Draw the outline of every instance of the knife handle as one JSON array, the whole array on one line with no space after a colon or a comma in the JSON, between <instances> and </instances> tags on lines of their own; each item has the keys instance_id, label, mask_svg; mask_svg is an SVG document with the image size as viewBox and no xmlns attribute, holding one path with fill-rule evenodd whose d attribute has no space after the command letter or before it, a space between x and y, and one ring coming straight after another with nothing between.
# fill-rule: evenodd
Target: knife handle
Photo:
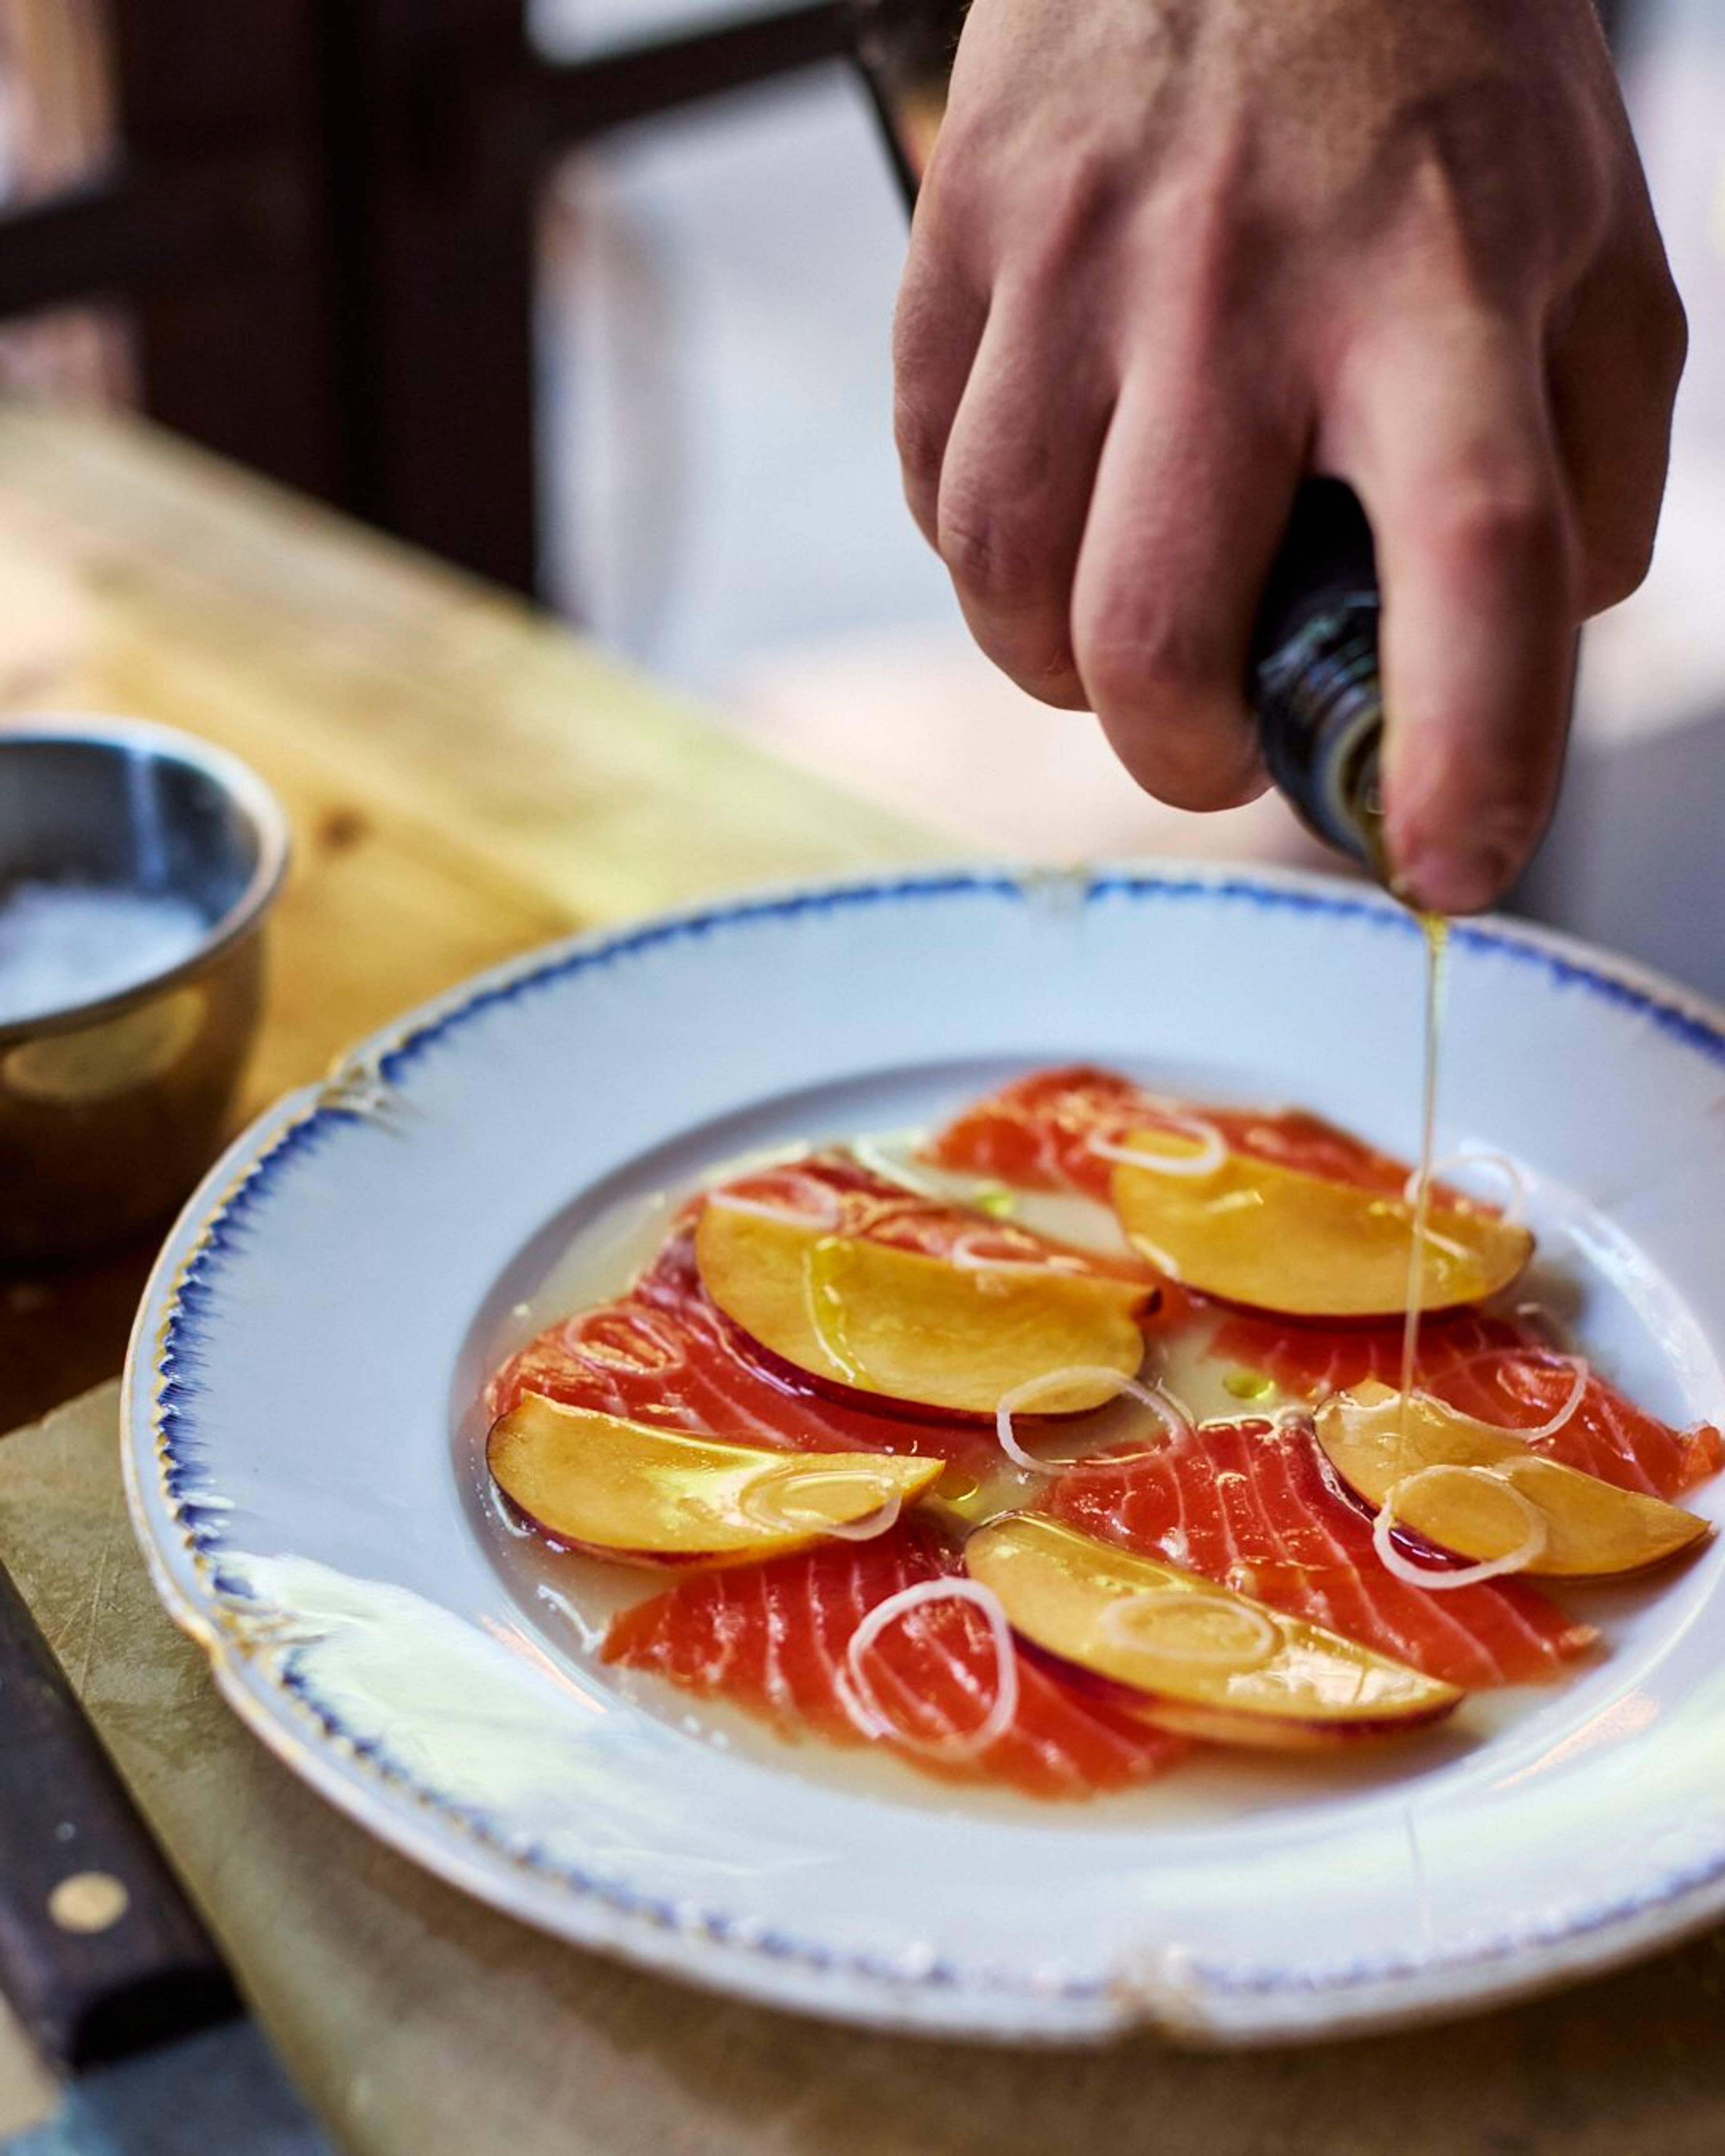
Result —
<instances>
[{"instance_id":1,"label":"knife handle","mask_svg":"<svg viewBox=\"0 0 1725 2156\"><path fill-rule=\"evenodd\" d=\"M73 2070L213 2025L235 2014L239 2002L220 1955L146 1829L13 1581L0 1565L0 1989L49 2058Z\"/></svg>"}]
</instances>

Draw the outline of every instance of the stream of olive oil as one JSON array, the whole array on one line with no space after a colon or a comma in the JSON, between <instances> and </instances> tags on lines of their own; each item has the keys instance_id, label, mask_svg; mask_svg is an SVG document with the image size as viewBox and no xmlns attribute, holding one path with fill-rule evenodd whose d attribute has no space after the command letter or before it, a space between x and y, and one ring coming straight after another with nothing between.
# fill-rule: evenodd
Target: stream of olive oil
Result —
<instances>
[{"instance_id":1,"label":"stream of olive oil","mask_svg":"<svg viewBox=\"0 0 1725 2156\"><path fill-rule=\"evenodd\" d=\"M1435 1136L1437 1092L1447 985L1448 921L1440 915L1422 912L1420 916L1425 947L1425 987L1421 1138L1414 1200L1403 1342L1400 1389L1404 1409L1412 1392L1423 1295L1425 1248Z\"/></svg>"}]
</instances>

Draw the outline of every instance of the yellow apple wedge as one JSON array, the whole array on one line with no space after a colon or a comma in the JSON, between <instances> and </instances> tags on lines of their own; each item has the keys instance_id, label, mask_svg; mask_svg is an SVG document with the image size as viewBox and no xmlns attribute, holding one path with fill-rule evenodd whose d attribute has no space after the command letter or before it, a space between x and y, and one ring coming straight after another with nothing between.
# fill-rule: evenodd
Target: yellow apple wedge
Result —
<instances>
[{"instance_id":1,"label":"yellow apple wedge","mask_svg":"<svg viewBox=\"0 0 1725 2156\"><path fill-rule=\"evenodd\" d=\"M1124 1150L1145 1156L1144 1168L1119 1162L1111 1178L1114 1208L1130 1243L1158 1270L1202 1294L1290 1317L1340 1319L1382 1317L1400 1312L1407 1302L1414 1209L1407 1201L1230 1150L1207 1173L1189 1173L1192 1144L1178 1132L1140 1131L1127 1137ZM1533 1248L1531 1234L1480 1209L1434 1200L1424 1240L1420 1307L1433 1312L1479 1301L1506 1286L1522 1270Z\"/></svg>"},{"instance_id":2,"label":"yellow apple wedge","mask_svg":"<svg viewBox=\"0 0 1725 2156\"><path fill-rule=\"evenodd\" d=\"M651 1427L529 1394L491 1428L486 1463L498 1487L519 1511L557 1543L610 1559L645 1564L729 1564L757 1561L798 1549L867 1521L895 1501L909 1504L927 1491L944 1471L941 1459L865 1453L789 1453Z\"/></svg>"},{"instance_id":3,"label":"yellow apple wedge","mask_svg":"<svg viewBox=\"0 0 1725 2156\"><path fill-rule=\"evenodd\" d=\"M1414 1729L1447 1714L1464 1696L1457 1690L1351 1640L1158 1561L1118 1549L1039 1514L1008 1514L971 1537L963 1552L968 1573L998 1595L1014 1633L1060 1663L1067 1676L1145 1722L1219 1743L1254 1748L1305 1749Z\"/></svg>"},{"instance_id":4,"label":"yellow apple wedge","mask_svg":"<svg viewBox=\"0 0 1725 2156\"><path fill-rule=\"evenodd\" d=\"M1712 1531L1705 1520L1655 1497L1626 1490L1538 1454L1512 1431L1478 1420L1421 1392L1404 1397L1388 1386L1371 1381L1326 1401L1315 1417L1320 1445L1343 1481L1376 1509L1392 1499L1392 1517L1435 1546L1459 1557L1488 1563L1534 1543L1521 1571L1540 1577L1592 1578L1642 1571L1692 1548Z\"/></svg>"},{"instance_id":5,"label":"yellow apple wedge","mask_svg":"<svg viewBox=\"0 0 1725 2156\"><path fill-rule=\"evenodd\" d=\"M1077 1412L1105 1404L1117 1390L1111 1374L1131 1375L1140 1368L1145 1345L1135 1317L1154 1292L1146 1283L1024 1267L968 1266L857 1238L833 1235L801 1222L709 1203L697 1223L695 1252L702 1284L721 1312L773 1354L819 1379L927 1409L991 1415L1004 1395L1042 1375L1084 1365L1090 1374L1050 1389L1036 1403L1039 1414Z\"/></svg>"}]
</instances>

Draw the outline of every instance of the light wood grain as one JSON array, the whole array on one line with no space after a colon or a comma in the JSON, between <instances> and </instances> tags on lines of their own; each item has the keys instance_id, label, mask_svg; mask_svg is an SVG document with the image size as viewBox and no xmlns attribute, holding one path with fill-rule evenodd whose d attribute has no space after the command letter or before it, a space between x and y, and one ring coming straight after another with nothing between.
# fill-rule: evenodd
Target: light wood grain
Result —
<instances>
[{"instance_id":1,"label":"light wood grain","mask_svg":"<svg viewBox=\"0 0 1725 2156\"><path fill-rule=\"evenodd\" d=\"M295 831L295 867L270 929L270 994L235 1123L289 1087L321 1075L352 1042L475 971L567 932L752 884L930 855L938 842L749 748L737 733L677 703L534 608L347 522L139 423L0 405L0 714L56 709L123 713L178 726L241 754L280 795ZM117 1369L153 1238L82 1268L0 1281L0 1431Z\"/></svg>"},{"instance_id":2,"label":"light wood grain","mask_svg":"<svg viewBox=\"0 0 1725 2156\"><path fill-rule=\"evenodd\" d=\"M929 855L937 840L750 749L737 733L680 705L547 615L142 425L0 405L0 705L118 711L176 725L242 754L283 797L296 830L296 870L276 925L275 989L250 1089L254 1102L320 1071L352 1039L477 968L557 933L760 882Z\"/></svg>"},{"instance_id":3,"label":"light wood grain","mask_svg":"<svg viewBox=\"0 0 1725 2156\"><path fill-rule=\"evenodd\" d=\"M14 614L5 596L8 566L39 583L45 563L64 580L67 620L23 694L121 705L235 747L283 789L319 785L368 806L379 819L448 833L502 879L580 921L603 921L759 881L927 855L938 843L898 819L748 749L735 733L678 703L552 619L444 566L394 546L135 423L100 423L0 408L0 623Z\"/></svg>"}]
</instances>

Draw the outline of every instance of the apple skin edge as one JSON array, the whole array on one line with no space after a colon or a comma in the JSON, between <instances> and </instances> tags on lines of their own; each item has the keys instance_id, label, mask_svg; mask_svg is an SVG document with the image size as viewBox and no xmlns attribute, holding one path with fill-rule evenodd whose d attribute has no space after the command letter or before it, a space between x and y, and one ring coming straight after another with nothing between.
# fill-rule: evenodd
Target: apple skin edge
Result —
<instances>
[{"instance_id":1,"label":"apple skin edge","mask_svg":"<svg viewBox=\"0 0 1725 2156\"><path fill-rule=\"evenodd\" d=\"M1466 1696L1458 1691L1419 1715L1361 1720L1343 1724L1323 1724L1296 1718L1240 1715L1172 1699L1111 1679L1015 1635L1021 1651L1075 1690L1148 1725L1232 1748L1302 1753L1344 1751L1359 1743L1394 1740L1430 1730L1451 1716Z\"/></svg>"}]
</instances>

